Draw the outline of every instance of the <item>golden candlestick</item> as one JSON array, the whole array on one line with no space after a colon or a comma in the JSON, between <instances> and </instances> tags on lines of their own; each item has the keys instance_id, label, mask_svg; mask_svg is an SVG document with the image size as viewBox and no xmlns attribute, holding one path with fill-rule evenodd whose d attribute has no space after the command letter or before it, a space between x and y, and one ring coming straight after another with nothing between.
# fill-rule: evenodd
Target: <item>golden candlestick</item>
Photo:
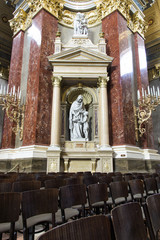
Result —
<instances>
[{"instance_id":1,"label":"golden candlestick","mask_svg":"<svg viewBox=\"0 0 160 240\"><path fill-rule=\"evenodd\" d=\"M148 121L151 116L152 112L152 111L156 110L156 108L160 103L160 91L158 87L156 91L154 87L153 88L149 88L149 86L147 90L144 90L142 87L141 93L141 95L139 90L137 91L138 101L138 107L134 106L135 116L135 123L136 137L136 141L138 141L138 136L140 137L144 136L143 135L146 131L144 124L144 123Z\"/></svg>"},{"instance_id":2,"label":"golden candlestick","mask_svg":"<svg viewBox=\"0 0 160 240\"><path fill-rule=\"evenodd\" d=\"M11 122L15 123L15 126L12 127L12 130L15 134L16 136L18 133L21 141L23 138L23 134L24 118L25 106L22 102L21 104L21 91L18 89L17 93L15 90L15 86L13 86L9 92L9 87L8 85L7 89L1 85L0 88L0 105L2 106L2 110L6 110L6 113Z\"/></svg>"}]
</instances>

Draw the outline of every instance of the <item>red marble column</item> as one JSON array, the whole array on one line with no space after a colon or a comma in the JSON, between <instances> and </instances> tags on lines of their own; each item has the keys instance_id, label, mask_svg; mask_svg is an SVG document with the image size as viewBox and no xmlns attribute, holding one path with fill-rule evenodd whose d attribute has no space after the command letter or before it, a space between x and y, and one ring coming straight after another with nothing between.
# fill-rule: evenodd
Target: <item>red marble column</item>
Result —
<instances>
[{"instance_id":1,"label":"red marble column","mask_svg":"<svg viewBox=\"0 0 160 240\"><path fill-rule=\"evenodd\" d=\"M137 33L135 33L134 36L135 57L136 69L137 85L137 89L142 89L142 87L147 90L148 84L149 86L148 78L147 63L146 56L146 52L145 48L144 39ZM145 124L147 132L143 135L141 139L140 139L142 147L147 148L154 148L153 131L152 127L152 123L151 118L147 124Z\"/></svg>"},{"instance_id":2,"label":"red marble column","mask_svg":"<svg viewBox=\"0 0 160 240\"><path fill-rule=\"evenodd\" d=\"M102 20L102 30L105 34L105 38L107 41L107 54L114 58L111 66L110 75L110 80L108 85L109 107L109 118L110 140L110 145L136 145L135 138L134 116L133 103L133 91L132 91L134 71L133 65L132 42L132 35L131 31L127 27L127 23L123 16L117 11L116 11L111 14Z\"/></svg>"},{"instance_id":3,"label":"red marble column","mask_svg":"<svg viewBox=\"0 0 160 240\"><path fill-rule=\"evenodd\" d=\"M8 84L9 84L11 88L14 84L17 90L20 85L21 78L22 62L23 53L24 37L24 32L20 31L13 39L12 50L10 67ZM2 148L14 148L15 146L15 135L12 130L13 124L9 119L5 113L3 130L2 143Z\"/></svg>"},{"instance_id":4,"label":"red marble column","mask_svg":"<svg viewBox=\"0 0 160 240\"><path fill-rule=\"evenodd\" d=\"M34 18L32 21L32 25L29 30L31 39L30 50L29 68L27 88L26 108L24 126L23 145L33 145L31 144L50 145L51 125L51 115L52 107L51 109L52 101L52 82L51 84L52 69L46 57L54 53L54 40L56 36L58 22L56 18L46 11L42 9Z\"/></svg>"}]
</instances>

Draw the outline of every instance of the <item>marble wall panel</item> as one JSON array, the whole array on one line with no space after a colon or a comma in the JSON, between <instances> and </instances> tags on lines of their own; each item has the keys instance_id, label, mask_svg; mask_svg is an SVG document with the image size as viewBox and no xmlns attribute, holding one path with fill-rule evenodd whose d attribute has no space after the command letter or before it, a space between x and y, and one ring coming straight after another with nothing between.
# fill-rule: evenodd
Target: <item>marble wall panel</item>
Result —
<instances>
[{"instance_id":1,"label":"marble wall panel","mask_svg":"<svg viewBox=\"0 0 160 240\"><path fill-rule=\"evenodd\" d=\"M50 144L51 124L51 115L52 93L52 82L51 84L52 69L46 57L54 53L54 42L57 30L57 22L56 18L44 10L41 10L34 18L30 29L30 33L32 37L30 48L30 54L28 80L27 90L26 107L25 120L23 145L39 144L48 145Z\"/></svg>"},{"instance_id":2,"label":"marble wall panel","mask_svg":"<svg viewBox=\"0 0 160 240\"><path fill-rule=\"evenodd\" d=\"M4 114L4 110L1 109L4 107L0 106L0 147L1 149L2 139L3 128ZM7 86L8 82L7 80L0 78L0 85L4 87L3 88Z\"/></svg>"},{"instance_id":3,"label":"marble wall panel","mask_svg":"<svg viewBox=\"0 0 160 240\"><path fill-rule=\"evenodd\" d=\"M105 34L105 36L107 43L107 54L114 58L111 66L110 73L110 81L108 85L109 107L109 115L110 141L110 145L117 145L128 144L135 145L134 115L133 110L132 82L134 73L133 72L133 63L132 44L131 33L127 27L127 22L119 12L116 11L103 19L102 24L102 30Z\"/></svg>"},{"instance_id":4,"label":"marble wall panel","mask_svg":"<svg viewBox=\"0 0 160 240\"><path fill-rule=\"evenodd\" d=\"M30 28L26 30L24 36L24 41L23 56L22 65L21 80L20 91L21 89L22 99L23 103L26 103L27 86L28 74L29 59L30 55L30 44L31 40L30 33ZM17 148L21 146L22 146L22 141L20 140L18 135L16 136L15 147Z\"/></svg>"},{"instance_id":5,"label":"marble wall panel","mask_svg":"<svg viewBox=\"0 0 160 240\"><path fill-rule=\"evenodd\" d=\"M135 53L135 58L137 82L137 89L140 89L140 91L142 87L145 89L147 89L148 84L149 86L148 79L147 63L146 56L146 52L144 43L144 39L137 33L134 34ZM149 119L148 123L145 124L146 129L146 133L141 137L140 142L140 146L144 148L154 148L153 128L152 125L152 119Z\"/></svg>"},{"instance_id":6,"label":"marble wall panel","mask_svg":"<svg viewBox=\"0 0 160 240\"><path fill-rule=\"evenodd\" d=\"M24 38L24 32L20 31L14 38L13 41L12 50L10 67L8 84L9 84L11 88L13 85L17 88L16 89L20 86L21 77L22 61L23 54ZM15 135L12 130L13 124L8 118L5 113L4 122L4 124L2 142L2 148L14 148L15 144Z\"/></svg>"}]
</instances>

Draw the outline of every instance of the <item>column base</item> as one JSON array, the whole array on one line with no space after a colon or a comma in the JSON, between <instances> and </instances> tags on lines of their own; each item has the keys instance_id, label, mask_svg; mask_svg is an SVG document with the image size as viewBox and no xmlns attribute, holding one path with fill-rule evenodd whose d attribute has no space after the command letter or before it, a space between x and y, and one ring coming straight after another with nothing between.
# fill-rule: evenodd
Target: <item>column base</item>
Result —
<instances>
[{"instance_id":1,"label":"column base","mask_svg":"<svg viewBox=\"0 0 160 240\"><path fill-rule=\"evenodd\" d=\"M61 150L59 145L50 145L48 148L49 151L60 151Z\"/></svg>"},{"instance_id":2,"label":"column base","mask_svg":"<svg viewBox=\"0 0 160 240\"><path fill-rule=\"evenodd\" d=\"M99 148L99 150L106 151L112 151L112 147L109 145L100 145Z\"/></svg>"}]
</instances>

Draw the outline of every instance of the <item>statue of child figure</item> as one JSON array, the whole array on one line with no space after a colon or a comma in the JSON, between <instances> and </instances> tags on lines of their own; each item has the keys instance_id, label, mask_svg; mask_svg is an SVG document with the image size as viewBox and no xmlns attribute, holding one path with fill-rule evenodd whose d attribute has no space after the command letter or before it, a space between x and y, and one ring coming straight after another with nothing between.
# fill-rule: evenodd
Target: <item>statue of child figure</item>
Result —
<instances>
[{"instance_id":1,"label":"statue of child figure","mask_svg":"<svg viewBox=\"0 0 160 240\"><path fill-rule=\"evenodd\" d=\"M85 136L85 140L88 141L88 134L89 130L88 117L88 113L89 112L85 111L83 113L83 132Z\"/></svg>"}]
</instances>

